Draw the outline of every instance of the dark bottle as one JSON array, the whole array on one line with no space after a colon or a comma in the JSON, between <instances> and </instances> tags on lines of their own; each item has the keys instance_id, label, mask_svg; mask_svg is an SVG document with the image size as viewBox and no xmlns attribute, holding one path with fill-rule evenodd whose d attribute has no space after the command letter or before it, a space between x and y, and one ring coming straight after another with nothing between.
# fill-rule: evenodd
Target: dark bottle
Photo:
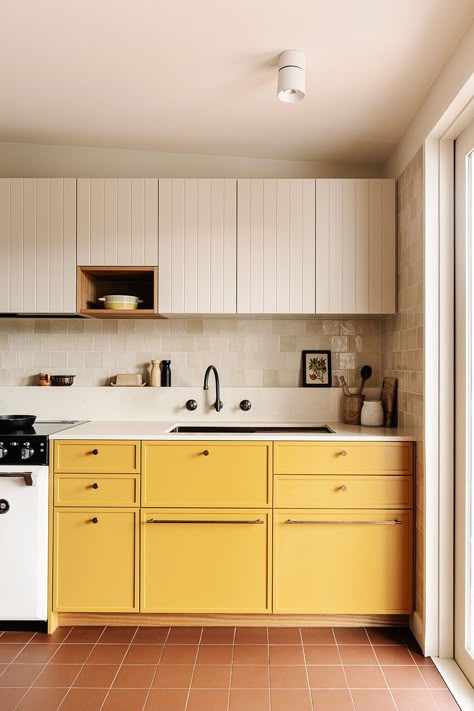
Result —
<instances>
[{"instance_id":1,"label":"dark bottle","mask_svg":"<svg viewBox=\"0 0 474 711\"><path fill-rule=\"evenodd\" d=\"M171 360L163 360L161 363L161 387L171 387L171 371L170 366Z\"/></svg>"}]
</instances>

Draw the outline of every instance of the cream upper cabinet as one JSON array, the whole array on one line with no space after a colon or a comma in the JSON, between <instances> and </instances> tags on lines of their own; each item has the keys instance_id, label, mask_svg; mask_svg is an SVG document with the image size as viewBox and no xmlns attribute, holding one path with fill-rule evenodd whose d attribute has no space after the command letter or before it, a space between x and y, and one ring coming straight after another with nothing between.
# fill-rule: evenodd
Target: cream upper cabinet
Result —
<instances>
[{"instance_id":1,"label":"cream upper cabinet","mask_svg":"<svg viewBox=\"0 0 474 711\"><path fill-rule=\"evenodd\" d=\"M389 314L396 312L396 238L395 181L387 179L316 179L316 314Z\"/></svg>"},{"instance_id":2,"label":"cream upper cabinet","mask_svg":"<svg viewBox=\"0 0 474 711\"><path fill-rule=\"evenodd\" d=\"M23 312L38 313L71 313L76 311L76 179L16 179L1 178L0 183L0 232L2 243L2 257L0 264L0 312L7 313Z\"/></svg>"},{"instance_id":3,"label":"cream upper cabinet","mask_svg":"<svg viewBox=\"0 0 474 711\"><path fill-rule=\"evenodd\" d=\"M238 185L237 309L237 313L280 313L315 313L315 181L308 179L240 179Z\"/></svg>"},{"instance_id":4,"label":"cream upper cabinet","mask_svg":"<svg viewBox=\"0 0 474 711\"><path fill-rule=\"evenodd\" d=\"M159 312L165 314L216 314L236 313L236 181L232 179L160 179L159 206Z\"/></svg>"},{"instance_id":5,"label":"cream upper cabinet","mask_svg":"<svg viewBox=\"0 0 474 711\"><path fill-rule=\"evenodd\" d=\"M158 180L153 178L143 179L137 178L103 179L77 179L77 262L79 266L156 266L158 262Z\"/></svg>"}]
</instances>

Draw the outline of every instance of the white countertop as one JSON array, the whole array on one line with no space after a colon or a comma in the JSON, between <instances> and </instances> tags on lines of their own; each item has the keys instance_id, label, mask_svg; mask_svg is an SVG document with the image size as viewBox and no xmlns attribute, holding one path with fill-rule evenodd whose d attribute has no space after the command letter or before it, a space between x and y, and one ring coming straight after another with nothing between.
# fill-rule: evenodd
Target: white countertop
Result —
<instances>
[{"instance_id":1,"label":"white countertop","mask_svg":"<svg viewBox=\"0 0 474 711\"><path fill-rule=\"evenodd\" d=\"M328 434L302 433L271 433L267 432L258 434L232 433L170 433L169 430L182 423L175 421L90 421L51 435L50 439L59 440L88 439L109 439L126 440L130 439L176 441L182 440L199 441L260 441L334 441L341 440L348 441L416 441L416 436L413 430L405 428L363 427L330 422L318 423L302 423L228 422L210 423L192 422L188 420L182 424L197 426L219 425L224 427L233 426L250 427L254 426L297 427L307 427L326 424L335 432Z\"/></svg>"}]
</instances>

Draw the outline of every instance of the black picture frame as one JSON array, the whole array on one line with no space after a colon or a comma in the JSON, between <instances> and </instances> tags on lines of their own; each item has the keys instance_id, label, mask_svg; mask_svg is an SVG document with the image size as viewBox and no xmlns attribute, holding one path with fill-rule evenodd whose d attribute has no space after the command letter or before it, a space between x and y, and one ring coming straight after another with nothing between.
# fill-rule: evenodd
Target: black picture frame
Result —
<instances>
[{"instance_id":1,"label":"black picture frame","mask_svg":"<svg viewBox=\"0 0 474 711\"><path fill-rule=\"evenodd\" d=\"M332 387L331 351L327 350L304 350L302 353L302 365L303 387ZM310 366L310 361L314 361L314 365Z\"/></svg>"}]
</instances>

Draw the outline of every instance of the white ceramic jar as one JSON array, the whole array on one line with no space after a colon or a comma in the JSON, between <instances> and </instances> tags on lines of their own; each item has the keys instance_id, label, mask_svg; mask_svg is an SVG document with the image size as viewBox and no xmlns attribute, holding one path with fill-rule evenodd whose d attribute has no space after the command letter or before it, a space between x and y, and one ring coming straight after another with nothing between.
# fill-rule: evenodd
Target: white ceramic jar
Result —
<instances>
[{"instance_id":1,"label":"white ceramic jar","mask_svg":"<svg viewBox=\"0 0 474 711\"><path fill-rule=\"evenodd\" d=\"M369 401L365 400L362 405L361 416L361 426L375 426L379 427L384 425L384 414L382 405L382 401Z\"/></svg>"}]
</instances>

